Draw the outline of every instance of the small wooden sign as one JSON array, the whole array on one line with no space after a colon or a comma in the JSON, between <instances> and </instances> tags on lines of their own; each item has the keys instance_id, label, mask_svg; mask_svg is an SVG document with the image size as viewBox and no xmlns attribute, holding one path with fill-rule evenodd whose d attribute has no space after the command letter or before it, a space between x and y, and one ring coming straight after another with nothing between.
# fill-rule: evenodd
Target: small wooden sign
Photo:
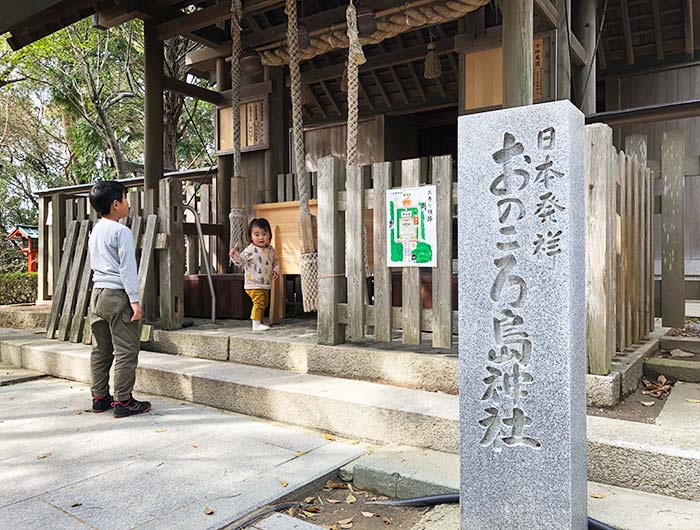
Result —
<instances>
[{"instance_id":1,"label":"small wooden sign","mask_svg":"<svg viewBox=\"0 0 700 530\"><path fill-rule=\"evenodd\" d=\"M240 139L242 152L266 149L269 147L268 136L268 112L267 95L241 102L240 109ZM233 138L231 106L217 109L217 130L216 155L228 154L232 153L232 136Z\"/></svg>"}]
</instances>

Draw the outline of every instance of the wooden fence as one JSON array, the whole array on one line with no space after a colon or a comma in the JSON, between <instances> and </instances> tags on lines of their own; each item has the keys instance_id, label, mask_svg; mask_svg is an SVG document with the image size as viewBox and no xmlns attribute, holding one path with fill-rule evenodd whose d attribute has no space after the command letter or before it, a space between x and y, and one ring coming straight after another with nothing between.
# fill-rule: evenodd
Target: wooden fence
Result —
<instances>
[{"instance_id":1,"label":"wooden fence","mask_svg":"<svg viewBox=\"0 0 700 530\"><path fill-rule=\"evenodd\" d=\"M318 336L320 343L335 345L347 339L356 341L366 339L371 325L375 341L392 341L394 330L401 330L403 343L407 345L421 344L423 332L432 332L432 347L446 349L452 348L458 314L452 308L452 266L453 174L451 156L401 161L401 187L416 187L429 182L436 186L438 203L444 206L437 208L437 268L432 268L432 309L423 308L420 267L406 267L402 269L402 307L392 307L392 274L387 265L386 209L384 203L385 191L392 187L392 162L378 163L368 166L353 166L346 171L343 161L333 157L325 157L319 163L318 216L318 285L319 293ZM366 269L368 247L365 243L368 223L373 234L374 299L368 299ZM366 210L372 210L371 223L366 222Z\"/></svg>"},{"instance_id":2,"label":"wooden fence","mask_svg":"<svg viewBox=\"0 0 700 530\"><path fill-rule=\"evenodd\" d=\"M651 172L646 166L646 158L634 143L628 143L628 153L616 150L612 143L612 131L606 124L587 125L585 130L586 200L586 261L587 339L588 371L593 374L605 375L610 372L614 354L640 342L654 327L653 266L653 182Z\"/></svg>"}]
</instances>

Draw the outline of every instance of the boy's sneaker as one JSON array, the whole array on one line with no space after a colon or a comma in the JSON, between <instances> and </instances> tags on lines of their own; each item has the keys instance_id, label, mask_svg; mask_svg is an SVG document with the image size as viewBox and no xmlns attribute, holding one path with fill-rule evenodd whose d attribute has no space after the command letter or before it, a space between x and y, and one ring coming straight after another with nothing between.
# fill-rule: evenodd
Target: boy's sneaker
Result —
<instances>
[{"instance_id":1,"label":"boy's sneaker","mask_svg":"<svg viewBox=\"0 0 700 530\"><path fill-rule=\"evenodd\" d=\"M93 396L92 409L93 413L100 413L109 410L113 407L113 400L112 396L108 395L105 397L97 397Z\"/></svg>"},{"instance_id":2,"label":"boy's sneaker","mask_svg":"<svg viewBox=\"0 0 700 530\"><path fill-rule=\"evenodd\" d=\"M151 403L147 401L140 401L136 400L131 396L130 399L125 402L115 401L114 406L114 418L121 418L139 414L149 412L151 409Z\"/></svg>"}]
</instances>

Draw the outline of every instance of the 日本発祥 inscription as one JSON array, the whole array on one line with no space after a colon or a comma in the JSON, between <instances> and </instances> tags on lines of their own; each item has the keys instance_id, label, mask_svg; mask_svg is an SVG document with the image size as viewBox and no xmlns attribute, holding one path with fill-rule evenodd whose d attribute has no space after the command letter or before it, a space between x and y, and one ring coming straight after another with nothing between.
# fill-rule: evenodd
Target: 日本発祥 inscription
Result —
<instances>
[{"instance_id":1,"label":"\u65e5\u672c\u767a\u7965 inscription","mask_svg":"<svg viewBox=\"0 0 700 530\"><path fill-rule=\"evenodd\" d=\"M583 116L569 101L564 101L459 117L459 337L462 530L582 530L586 528L585 308Z\"/></svg>"}]
</instances>

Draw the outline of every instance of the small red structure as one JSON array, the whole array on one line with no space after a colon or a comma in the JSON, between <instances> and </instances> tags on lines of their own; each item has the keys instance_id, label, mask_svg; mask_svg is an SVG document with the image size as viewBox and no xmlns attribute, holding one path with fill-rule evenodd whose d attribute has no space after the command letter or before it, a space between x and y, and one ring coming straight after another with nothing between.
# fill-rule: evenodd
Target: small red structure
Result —
<instances>
[{"instance_id":1,"label":"small red structure","mask_svg":"<svg viewBox=\"0 0 700 530\"><path fill-rule=\"evenodd\" d=\"M39 234L38 227L26 225L17 225L13 232L8 237L9 240L17 239L21 239L22 244L21 253L27 255L27 272L37 272L37 262L38 240Z\"/></svg>"}]
</instances>

